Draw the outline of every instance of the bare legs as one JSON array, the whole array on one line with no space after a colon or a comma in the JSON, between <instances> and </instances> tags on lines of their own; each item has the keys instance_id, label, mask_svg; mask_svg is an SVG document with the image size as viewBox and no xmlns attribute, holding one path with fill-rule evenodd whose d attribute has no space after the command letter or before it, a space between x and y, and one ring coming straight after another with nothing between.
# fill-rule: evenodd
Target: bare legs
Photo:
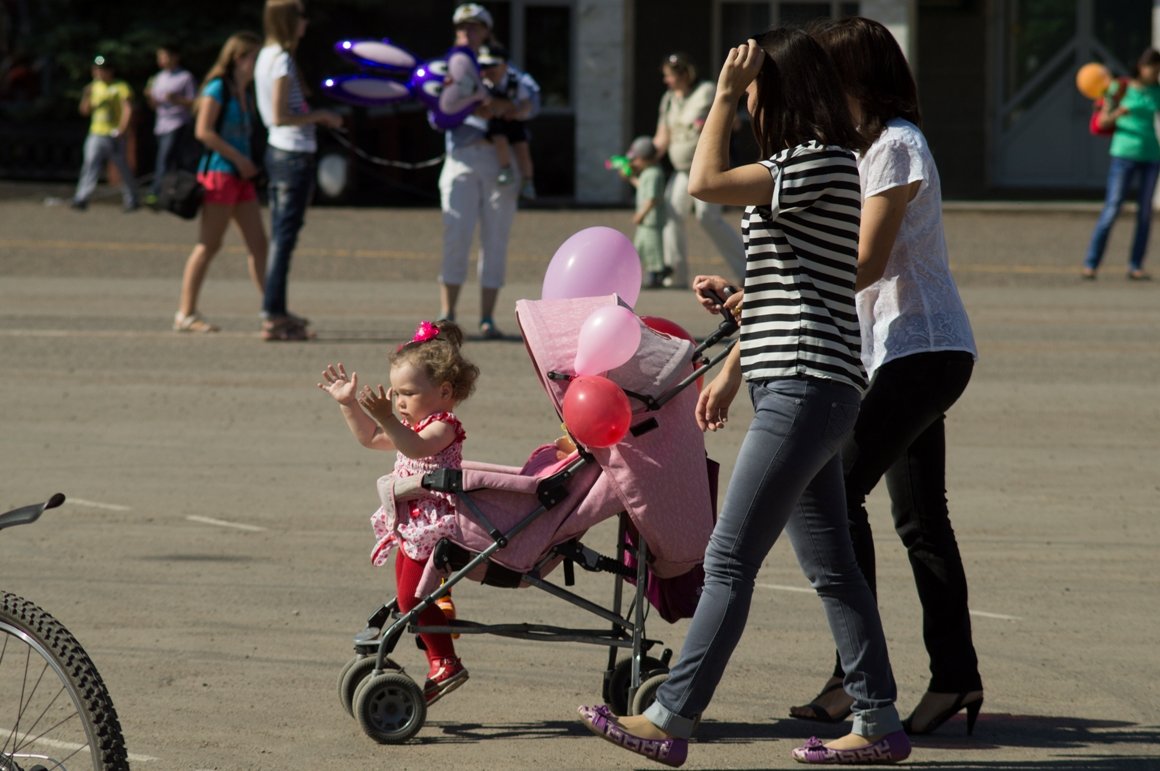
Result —
<instances>
[{"instance_id":1,"label":"bare legs","mask_svg":"<svg viewBox=\"0 0 1160 771\"><path fill-rule=\"evenodd\" d=\"M256 199L231 206L204 204L200 221L199 240L187 260L184 270L179 305L180 317L196 316L200 292L210 264L221 248L225 232L231 219L235 221L245 243L248 253L248 271L252 281L259 291L263 289L268 243L261 217L261 212Z\"/></svg>"},{"instance_id":2,"label":"bare legs","mask_svg":"<svg viewBox=\"0 0 1160 771\"><path fill-rule=\"evenodd\" d=\"M461 286L441 283L440 290L441 317L454 319ZM499 288L481 288L480 301L480 315L482 319L493 319L494 310L497 303Z\"/></svg>"}]
</instances>

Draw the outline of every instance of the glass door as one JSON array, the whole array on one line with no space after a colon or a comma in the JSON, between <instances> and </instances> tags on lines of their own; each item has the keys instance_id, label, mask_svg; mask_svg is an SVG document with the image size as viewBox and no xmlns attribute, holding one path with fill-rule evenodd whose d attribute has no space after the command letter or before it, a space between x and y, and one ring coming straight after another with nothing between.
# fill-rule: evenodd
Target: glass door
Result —
<instances>
[{"instance_id":1,"label":"glass door","mask_svg":"<svg viewBox=\"0 0 1160 771\"><path fill-rule=\"evenodd\" d=\"M1086 62L1102 62L1116 75L1130 75L1131 64L1150 43L1152 0L1118 0L1114 3L1091 0L1013 0L999 5L1001 11L996 16L996 92L994 97L992 181L999 187L1053 188L1102 188L1107 169L1107 140L1089 135L1090 102L1077 91L1074 81L1076 71Z\"/></svg>"}]
</instances>

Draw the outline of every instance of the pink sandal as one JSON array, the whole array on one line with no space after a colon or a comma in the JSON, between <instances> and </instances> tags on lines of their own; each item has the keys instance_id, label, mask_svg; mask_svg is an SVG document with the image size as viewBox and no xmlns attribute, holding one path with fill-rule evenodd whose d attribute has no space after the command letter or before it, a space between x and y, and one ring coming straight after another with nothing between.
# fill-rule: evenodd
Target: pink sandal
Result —
<instances>
[{"instance_id":1,"label":"pink sandal","mask_svg":"<svg viewBox=\"0 0 1160 771\"><path fill-rule=\"evenodd\" d=\"M261 338L266 341L303 341L312 339L314 335L305 325L300 323L293 317L287 316L272 320L268 320L263 323L261 330Z\"/></svg>"}]
</instances>

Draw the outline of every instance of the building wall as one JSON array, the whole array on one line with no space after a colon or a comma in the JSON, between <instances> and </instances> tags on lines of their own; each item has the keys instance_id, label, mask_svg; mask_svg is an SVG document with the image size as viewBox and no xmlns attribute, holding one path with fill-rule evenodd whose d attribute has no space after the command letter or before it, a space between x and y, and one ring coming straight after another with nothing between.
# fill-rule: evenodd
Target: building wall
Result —
<instances>
[{"instance_id":1,"label":"building wall","mask_svg":"<svg viewBox=\"0 0 1160 771\"><path fill-rule=\"evenodd\" d=\"M989 188L986 175L989 120L987 28L984 4L981 0L963 0L955 3L919 1L913 46L924 129L939 169L944 196L948 198L974 198L984 196Z\"/></svg>"},{"instance_id":2,"label":"building wall","mask_svg":"<svg viewBox=\"0 0 1160 771\"><path fill-rule=\"evenodd\" d=\"M620 177L604 168L604 159L623 152L631 129L628 119L633 83L631 54L634 35L631 0L578 0L575 9L577 52L575 66L575 199L581 203L602 203L619 202L624 199L626 185Z\"/></svg>"}]
</instances>

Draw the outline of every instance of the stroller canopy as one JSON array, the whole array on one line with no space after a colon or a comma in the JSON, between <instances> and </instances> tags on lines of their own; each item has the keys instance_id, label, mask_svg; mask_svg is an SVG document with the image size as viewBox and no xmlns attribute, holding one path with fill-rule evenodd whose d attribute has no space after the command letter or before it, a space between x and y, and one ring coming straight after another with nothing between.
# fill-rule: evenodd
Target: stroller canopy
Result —
<instances>
[{"instance_id":1,"label":"stroller canopy","mask_svg":"<svg viewBox=\"0 0 1160 771\"><path fill-rule=\"evenodd\" d=\"M684 388L658 409L650 409L642 397L659 398L693 371L691 342L656 332L641 321L641 342L635 356L622 366L607 373L607 377L626 391L634 411L630 430L619 443L607 448L587 448L595 457L632 522L650 546L650 569L661 578L683 574L702 562L714 520L703 434L694 419L697 391L691 387ZM549 372L573 376L579 329L594 310L609 304L623 304L617 295L555 300L519 300L515 309L533 365L558 414L562 414L562 404L570 380L549 378Z\"/></svg>"}]
</instances>

